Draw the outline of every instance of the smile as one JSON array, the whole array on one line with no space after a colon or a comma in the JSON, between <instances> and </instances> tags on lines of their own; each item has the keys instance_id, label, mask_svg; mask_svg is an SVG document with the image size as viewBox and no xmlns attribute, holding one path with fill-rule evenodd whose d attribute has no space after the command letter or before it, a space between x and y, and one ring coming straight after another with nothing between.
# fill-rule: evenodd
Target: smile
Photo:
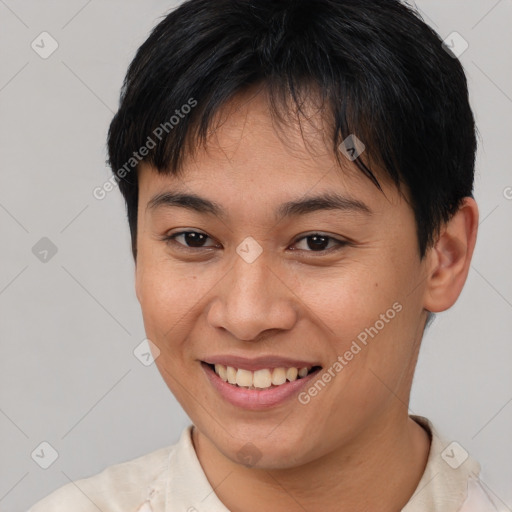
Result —
<instances>
[{"instance_id":1,"label":"smile","mask_svg":"<svg viewBox=\"0 0 512 512\"><path fill-rule=\"evenodd\" d=\"M201 366L209 382L223 400L238 408L256 411L266 410L288 402L313 380L316 374L321 370L321 366L295 367L260 368L256 370L241 369L216 363L214 364L201 361Z\"/></svg>"},{"instance_id":2,"label":"smile","mask_svg":"<svg viewBox=\"0 0 512 512\"><path fill-rule=\"evenodd\" d=\"M286 368L282 367L261 369L254 371L243 369L238 369L231 366L227 366L220 364L213 364L209 365L223 381L236 386L251 389L267 389L273 387L280 386L288 382L292 382L296 380L307 376L310 372L315 370L320 367L304 367L300 368L292 367Z\"/></svg>"}]
</instances>

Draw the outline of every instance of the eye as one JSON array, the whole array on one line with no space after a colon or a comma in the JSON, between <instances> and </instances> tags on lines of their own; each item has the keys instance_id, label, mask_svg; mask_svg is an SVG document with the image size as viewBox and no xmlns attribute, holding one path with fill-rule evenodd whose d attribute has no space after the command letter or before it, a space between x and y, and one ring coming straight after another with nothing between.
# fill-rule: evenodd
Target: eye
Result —
<instances>
[{"instance_id":1,"label":"eye","mask_svg":"<svg viewBox=\"0 0 512 512\"><path fill-rule=\"evenodd\" d=\"M188 230L190 231L183 231L162 237L162 241L171 242L180 249L193 251L196 249L219 247L220 244L208 246L204 244L206 240L211 238L203 232ZM324 253L339 249L348 244L349 242L336 239L330 236L319 233L314 233L302 237L296 240L294 245L307 240L306 245L307 249L297 249L305 252L319 252ZM328 247L331 242L335 246ZM181 242L177 240L181 237L183 237Z\"/></svg>"},{"instance_id":2,"label":"eye","mask_svg":"<svg viewBox=\"0 0 512 512\"><path fill-rule=\"evenodd\" d=\"M196 231L182 231L171 235L164 236L161 240L168 242L172 242L184 249L199 249L207 247L214 247L212 246L203 246L204 242L210 237L204 233ZM176 242L179 237L183 237L183 242L186 243Z\"/></svg>"},{"instance_id":3,"label":"eye","mask_svg":"<svg viewBox=\"0 0 512 512\"><path fill-rule=\"evenodd\" d=\"M335 250L341 248L349 243L346 241L336 239L330 236L319 233L314 233L302 237L296 240L295 244L307 240L306 245L311 250L299 249L299 250L307 252L331 252L331 248ZM334 247L328 247L330 242L334 242Z\"/></svg>"}]
</instances>

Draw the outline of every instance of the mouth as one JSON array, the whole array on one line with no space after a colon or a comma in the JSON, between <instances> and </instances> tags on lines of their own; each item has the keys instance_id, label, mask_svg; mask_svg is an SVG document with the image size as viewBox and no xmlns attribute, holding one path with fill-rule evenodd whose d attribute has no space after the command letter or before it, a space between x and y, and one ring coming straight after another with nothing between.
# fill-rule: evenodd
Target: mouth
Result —
<instances>
[{"instance_id":1,"label":"mouth","mask_svg":"<svg viewBox=\"0 0 512 512\"><path fill-rule=\"evenodd\" d=\"M220 364L209 363L201 361L202 365L208 367L219 378L224 382L234 387L260 391L282 387L294 382L305 378L311 376L321 370L321 366L297 367L285 367L263 368L253 371Z\"/></svg>"},{"instance_id":2,"label":"mouth","mask_svg":"<svg viewBox=\"0 0 512 512\"><path fill-rule=\"evenodd\" d=\"M239 369L217 363L209 363L201 360L200 365L209 383L223 401L237 408L253 411L265 411L275 407L293 404L292 398L299 395L300 391L310 384L321 369L321 366L293 367L285 368L281 367L263 368L259 367L255 370Z\"/></svg>"}]
</instances>

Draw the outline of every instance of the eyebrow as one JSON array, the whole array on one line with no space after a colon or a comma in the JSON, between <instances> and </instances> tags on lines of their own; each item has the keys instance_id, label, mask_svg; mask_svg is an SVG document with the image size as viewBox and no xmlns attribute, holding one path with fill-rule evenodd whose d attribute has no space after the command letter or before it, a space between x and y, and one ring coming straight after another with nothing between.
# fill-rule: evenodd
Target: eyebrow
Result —
<instances>
[{"instance_id":1,"label":"eyebrow","mask_svg":"<svg viewBox=\"0 0 512 512\"><path fill-rule=\"evenodd\" d=\"M310 196L283 203L277 209L275 213L276 220L301 215L323 210L335 210L353 213L361 213L369 215L373 213L366 204L358 200L342 196L336 193L331 192L318 195ZM163 207L179 207L188 209L201 214L210 214L223 219L227 218L227 213L222 206L215 202L192 193L168 192L156 194L148 203L145 209L154 211Z\"/></svg>"}]
</instances>

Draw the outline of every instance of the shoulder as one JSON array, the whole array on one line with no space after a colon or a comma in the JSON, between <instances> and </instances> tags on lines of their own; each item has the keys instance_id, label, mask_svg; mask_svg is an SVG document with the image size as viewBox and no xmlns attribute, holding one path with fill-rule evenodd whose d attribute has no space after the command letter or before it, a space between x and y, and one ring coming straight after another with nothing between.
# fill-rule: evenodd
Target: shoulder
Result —
<instances>
[{"instance_id":1,"label":"shoulder","mask_svg":"<svg viewBox=\"0 0 512 512\"><path fill-rule=\"evenodd\" d=\"M498 509L491 498L486 492L480 478L481 465L456 441L450 441L442 436L428 419L420 416L411 416L411 418L419 424L429 433L431 440L430 451L424 473L415 492L402 512L421 512L426 509L432 512L497 512Z\"/></svg>"},{"instance_id":2,"label":"shoulder","mask_svg":"<svg viewBox=\"0 0 512 512\"><path fill-rule=\"evenodd\" d=\"M468 481L467 497L463 504L463 505L459 512L495 512L500 511L489 495L485 490L480 480L471 477Z\"/></svg>"},{"instance_id":3,"label":"shoulder","mask_svg":"<svg viewBox=\"0 0 512 512\"><path fill-rule=\"evenodd\" d=\"M158 486L165 478L169 458L177 445L171 445L154 451L134 459L107 467L101 472L90 477L71 482L56 490L31 507L28 512L89 512L121 510L132 510L134 503L144 503L153 487Z\"/></svg>"},{"instance_id":4,"label":"shoulder","mask_svg":"<svg viewBox=\"0 0 512 512\"><path fill-rule=\"evenodd\" d=\"M216 495L208 480L196 455L192 437L193 425L189 425L183 429L179 440L173 445L160 449L138 458L108 467L99 474L67 484L34 505L28 512L163 512L173 510L208 510L212 512L229 512Z\"/></svg>"}]
</instances>

